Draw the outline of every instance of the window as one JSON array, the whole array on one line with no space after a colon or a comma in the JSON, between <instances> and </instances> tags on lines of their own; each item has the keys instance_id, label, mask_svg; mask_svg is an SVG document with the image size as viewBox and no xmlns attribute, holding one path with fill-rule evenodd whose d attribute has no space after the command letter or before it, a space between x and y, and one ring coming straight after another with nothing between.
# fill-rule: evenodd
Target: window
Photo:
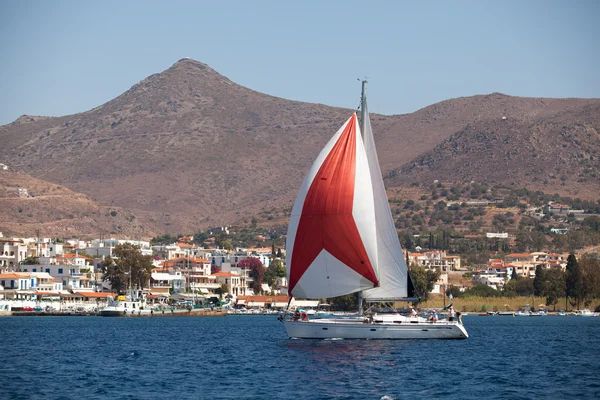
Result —
<instances>
[{"instance_id":1,"label":"window","mask_svg":"<svg viewBox=\"0 0 600 400\"><path fill-rule=\"evenodd\" d=\"M63 274L63 268L59 268L58 270L58 274Z\"/></svg>"},{"instance_id":2,"label":"window","mask_svg":"<svg viewBox=\"0 0 600 400\"><path fill-rule=\"evenodd\" d=\"M48 273L50 273L50 268L46 268L45 272Z\"/></svg>"},{"instance_id":3,"label":"window","mask_svg":"<svg viewBox=\"0 0 600 400\"><path fill-rule=\"evenodd\" d=\"M29 269L25 268L24 267L23 272L28 272L28 270Z\"/></svg>"},{"instance_id":4,"label":"window","mask_svg":"<svg viewBox=\"0 0 600 400\"><path fill-rule=\"evenodd\" d=\"M32 271L33 272L37 272L37 268L33 268Z\"/></svg>"},{"instance_id":5,"label":"window","mask_svg":"<svg viewBox=\"0 0 600 400\"><path fill-rule=\"evenodd\" d=\"M14 280L11 280L10 283L10 287L13 288L14 288L15 282L14 284Z\"/></svg>"}]
</instances>

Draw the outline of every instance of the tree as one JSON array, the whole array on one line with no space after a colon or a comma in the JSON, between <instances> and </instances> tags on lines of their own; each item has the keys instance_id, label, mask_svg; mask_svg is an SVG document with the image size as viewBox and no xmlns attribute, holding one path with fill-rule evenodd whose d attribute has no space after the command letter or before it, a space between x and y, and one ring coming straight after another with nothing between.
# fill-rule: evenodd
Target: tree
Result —
<instances>
[{"instance_id":1,"label":"tree","mask_svg":"<svg viewBox=\"0 0 600 400\"><path fill-rule=\"evenodd\" d=\"M587 227L591 230L595 232L600 232L600 217L593 215L595 216L590 216L585 218L582 222L582 226Z\"/></svg>"},{"instance_id":2,"label":"tree","mask_svg":"<svg viewBox=\"0 0 600 400\"><path fill-rule=\"evenodd\" d=\"M39 264L39 260L38 257L34 257L30 256L21 261L22 266L23 265L34 265Z\"/></svg>"},{"instance_id":3,"label":"tree","mask_svg":"<svg viewBox=\"0 0 600 400\"><path fill-rule=\"evenodd\" d=\"M122 269L122 265L117 265L114 261L110 256L106 256L99 266L103 274L103 280L110 282L111 288L119 293L124 291L127 286L127 277L125 273Z\"/></svg>"},{"instance_id":4,"label":"tree","mask_svg":"<svg viewBox=\"0 0 600 400\"><path fill-rule=\"evenodd\" d=\"M564 297L566 292L566 286L565 275L562 270L558 269L552 269L545 271L544 276L543 293L546 297L546 305L548 306L553 305L553 311L556 311L556 305L560 298Z\"/></svg>"},{"instance_id":5,"label":"tree","mask_svg":"<svg viewBox=\"0 0 600 400\"><path fill-rule=\"evenodd\" d=\"M139 247L129 243L125 243L116 246L113 250L113 254L115 258L107 257L103 260L100 266L104 276L104 280L110 282L113 289L121 292L127 289L138 289L142 290L149 285L153 265L151 256L146 256L142 255Z\"/></svg>"},{"instance_id":6,"label":"tree","mask_svg":"<svg viewBox=\"0 0 600 400\"><path fill-rule=\"evenodd\" d=\"M250 287L251 287L256 295L260 294L262 291L262 284L264 280L265 270L264 266L260 260L256 258L251 257L246 259L242 260L238 263L238 267L245 269L249 269L250 271L249 275L252 280Z\"/></svg>"},{"instance_id":7,"label":"tree","mask_svg":"<svg viewBox=\"0 0 600 400\"><path fill-rule=\"evenodd\" d=\"M349 294L328 299L328 303L330 304L332 310L341 311L356 311L358 308L358 293L353 293Z\"/></svg>"},{"instance_id":8,"label":"tree","mask_svg":"<svg viewBox=\"0 0 600 400\"><path fill-rule=\"evenodd\" d=\"M219 299L222 299L222 295L228 292L228 288L226 284L224 283L222 283L220 287L218 287L215 291L215 293L219 295Z\"/></svg>"},{"instance_id":9,"label":"tree","mask_svg":"<svg viewBox=\"0 0 600 400\"><path fill-rule=\"evenodd\" d=\"M527 296L525 297L531 296L535 293L534 292L533 280L528 278L523 278L525 279L520 279L516 281L515 287L515 291L518 296Z\"/></svg>"},{"instance_id":10,"label":"tree","mask_svg":"<svg viewBox=\"0 0 600 400\"><path fill-rule=\"evenodd\" d=\"M583 278L580 267L575 255L572 253L567 257L566 276L566 297L573 299L572 305L575 306L576 305L579 309L579 304L582 298L583 290Z\"/></svg>"},{"instance_id":11,"label":"tree","mask_svg":"<svg viewBox=\"0 0 600 400\"><path fill-rule=\"evenodd\" d=\"M449 286L446 291L446 295L448 296L452 295L453 298L456 298L462 295L462 293L458 287L454 286Z\"/></svg>"},{"instance_id":12,"label":"tree","mask_svg":"<svg viewBox=\"0 0 600 400\"><path fill-rule=\"evenodd\" d=\"M591 299L596 298L600 298L600 261L598 258L594 258L588 255L584 255L581 259L579 263L583 279L582 301L587 308L591 302Z\"/></svg>"},{"instance_id":13,"label":"tree","mask_svg":"<svg viewBox=\"0 0 600 400\"><path fill-rule=\"evenodd\" d=\"M516 286L517 280L515 279L509 279L504 286L503 291L503 295L509 297L514 297L516 294Z\"/></svg>"},{"instance_id":14,"label":"tree","mask_svg":"<svg viewBox=\"0 0 600 400\"><path fill-rule=\"evenodd\" d=\"M431 269L424 269L423 267L412 265L409 269L409 273L415 289L415 293L420 300L421 301L426 301L429 297L430 292L433 290L435 283L439 278L441 273L438 269L433 270Z\"/></svg>"},{"instance_id":15,"label":"tree","mask_svg":"<svg viewBox=\"0 0 600 400\"><path fill-rule=\"evenodd\" d=\"M151 243L152 245L165 244L171 244L177 241L177 237L173 236L169 234L163 234L163 235L155 237L151 239Z\"/></svg>"},{"instance_id":16,"label":"tree","mask_svg":"<svg viewBox=\"0 0 600 400\"><path fill-rule=\"evenodd\" d=\"M497 297L500 292L484 284L474 284L470 289L466 290L463 294L464 297L474 296L483 297Z\"/></svg>"},{"instance_id":17,"label":"tree","mask_svg":"<svg viewBox=\"0 0 600 400\"><path fill-rule=\"evenodd\" d=\"M544 277L544 271L541 265L538 265L536 268L534 281L533 283L534 291L534 295L537 296L541 296L543 295L545 278Z\"/></svg>"},{"instance_id":18,"label":"tree","mask_svg":"<svg viewBox=\"0 0 600 400\"><path fill-rule=\"evenodd\" d=\"M516 270L516 267L513 267L512 270L511 276L511 280L517 281L520 278Z\"/></svg>"},{"instance_id":19,"label":"tree","mask_svg":"<svg viewBox=\"0 0 600 400\"><path fill-rule=\"evenodd\" d=\"M270 286L272 286L278 278L286 276L286 270L283 265L282 261L278 259L272 261L267 269L266 269L264 277L265 282Z\"/></svg>"}]
</instances>

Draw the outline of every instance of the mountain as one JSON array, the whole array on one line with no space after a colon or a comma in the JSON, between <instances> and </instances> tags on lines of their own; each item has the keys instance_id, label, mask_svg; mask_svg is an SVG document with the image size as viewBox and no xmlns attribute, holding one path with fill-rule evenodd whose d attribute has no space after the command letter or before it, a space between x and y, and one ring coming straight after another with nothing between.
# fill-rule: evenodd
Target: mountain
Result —
<instances>
[{"instance_id":1,"label":"mountain","mask_svg":"<svg viewBox=\"0 0 600 400\"><path fill-rule=\"evenodd\" d=\"M248 221L260 213L279 212L290 208L305 172L322 147L354 110L293 101L266 95L238 85L201 62L183 58L165 71L146 78L118 97L92 110L74 115L53 118L25 116L0 128L0 161L35 178L62 185L106 207L119 207L129 211L147 234L155 232L186 233L210 226ZM559 179L549 192L582 193L579 186L586 185L589 196L598 196L599 181L592 164L597 161L600 99L551 99L519 98L496 93L443 101L410 114L389 116L371 115L383 171L388 174L388 186L406 185L424 179L492 179L517 185L528 185L536 176L541 186L554 175ZM549 159L564 163L565 158L571 161L564 167L548 166ZM581 157L589 161L592 169L584 164Z\"/></svg>"}]
</instances>

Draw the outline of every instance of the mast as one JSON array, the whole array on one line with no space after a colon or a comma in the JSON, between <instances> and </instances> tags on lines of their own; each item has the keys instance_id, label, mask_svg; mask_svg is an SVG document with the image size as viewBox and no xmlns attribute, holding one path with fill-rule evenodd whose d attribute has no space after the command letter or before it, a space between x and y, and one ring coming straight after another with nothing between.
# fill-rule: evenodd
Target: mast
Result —
<instances>
[{"instance_id":1,"label":"mast","mask_svg":"<svg viewBox=\"0 0 600 400\"><path fill-rule=\"evenodd\" d=\"M362 82L361 103L361 113L360 117L361 125L360 124L361 132L364 139L364 134L366 130L366 119L367 115L366 102L366 92L367 80L363 80Z\"/></svg>"},{"instance_id":2,"label":"mast","mask_svg":"<svg viewBox=\"0 0 600 400\"><path fill-rule=\"evenodd\" d=\"M360 127L363 139L366 129L366 120L367 116L366 101L366 91L367 81L366 79L362 81L361 99L360 106L361 106ZM358 312L359 316L363 316L363 298L362 291L358 291Z\"/></svg>"}]
</instances>

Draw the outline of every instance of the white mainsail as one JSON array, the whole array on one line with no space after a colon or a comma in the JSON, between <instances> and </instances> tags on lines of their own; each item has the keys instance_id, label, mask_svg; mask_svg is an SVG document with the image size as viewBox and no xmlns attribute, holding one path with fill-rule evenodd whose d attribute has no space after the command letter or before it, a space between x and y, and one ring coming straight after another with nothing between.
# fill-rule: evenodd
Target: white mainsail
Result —
<instances>
[{"instance_id":1,"label":"white mainsail","mask_svg":"<svg viewBox=\"0 0 600 400\"><path fill-rule=\"evenodd\" d=\"M290 294L298 298L330 298L378 286L377 257L377 236L375 226L375 207L369 162L363 143L356 115L352 115L327 144L316 159L305 178L293 207L288 228L286 248L286 263Z\"/></svg>"},{"instance_id":2,"label":"white mainsail","mask_svg":"<svg viewBox=\"0 0 600 400\"><path fill-rule=\"evenodd\" d=\"M407 297L407 269L391 212L380 168L367 107L366 96L363 96L362 106L364 110L362 114L365 119L363 124L364 134L363 140L368 160L373 188L375 211L377 250L377 267L379 271L379 287L362 292L363 299L369 302L392 301Z\"/></svg>"}]
</instances>

